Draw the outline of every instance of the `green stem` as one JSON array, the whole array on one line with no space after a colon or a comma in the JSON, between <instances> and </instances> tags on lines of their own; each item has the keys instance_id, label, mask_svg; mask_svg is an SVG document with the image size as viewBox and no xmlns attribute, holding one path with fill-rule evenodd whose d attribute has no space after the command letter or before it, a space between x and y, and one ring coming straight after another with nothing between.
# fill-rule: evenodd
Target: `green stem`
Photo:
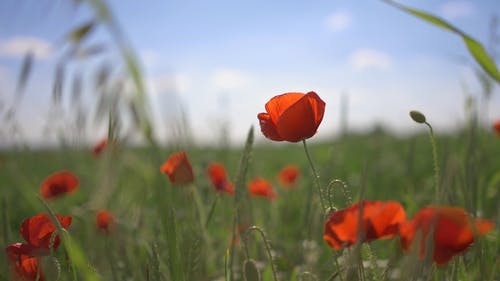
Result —
<instances>
[{"instance_id":1,"label":"green stem","mask_svg":"<svg viewBox=\"0 0 500 281\"><path fill-rule=\"evenodd\" d=\"M319 179L319 176L315 168L309 152L307 147L306 140L304 139L302 140L305 152L311 168L313 175L315 184L319 194L321 206L323 212L326 210L325 207L323 196Z\"/></svg>"},{"instance_id":2,"label":"green stem","mask_svg":"<svg viewBox=\"0 0 500 281\"><path fill-rule=\"evenodd\" d=\"M247 248L248 247L246 241L248 238L249 233L252 231L257 231L260 235L264 243L266 251L267 252L273 275L274 280L277 281L279 280L277 276L277 272L274 265L273 258L271 252L271 248L264 232L262 229L256 226L251 226L246 232L244 244L245 250L248 259L249 252Z\"/></svg>"},{"instance_id":3,"label":"green stem","mask_svg":"<svg viewBox=\"0 0 500 281\"><path fill-rule=\"evenodd\" d=\"M439 181L440 175L437 153L437 146L435 140L435 138L432 126L427 122L423 122L429 127L430 130L429 133L433 156L434 174L434 180L435 190L436 200L438 200L439 202L440 194Z\"/></svg>"}]
</instances>

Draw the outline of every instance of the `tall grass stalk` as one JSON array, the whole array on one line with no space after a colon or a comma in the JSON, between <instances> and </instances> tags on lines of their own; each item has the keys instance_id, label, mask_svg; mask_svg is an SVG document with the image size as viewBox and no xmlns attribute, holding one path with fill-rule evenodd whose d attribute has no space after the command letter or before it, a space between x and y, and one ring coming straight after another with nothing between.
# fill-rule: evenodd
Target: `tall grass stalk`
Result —
<instances>
[{"instance_id":1,"label":"tall grass stalk","mask_svg":"<svg viewBox=\"0 0 500 281\"><path fill-rule=\"evenodd\" d=\"M237 231L239 231L239 226L249 224L251 220L249 212L248 196L246 192L245 183L249 164L251 157L254 139L254 129L252 125L248 132L244 148L242 153L235 183L234 215L233 219L232 236L230 251L230 258L228 266L229 268L229 276L230 280L234 280L234 273L233 269L234 259L235 243L237 235Z\"/></svg>"}]
</instances>

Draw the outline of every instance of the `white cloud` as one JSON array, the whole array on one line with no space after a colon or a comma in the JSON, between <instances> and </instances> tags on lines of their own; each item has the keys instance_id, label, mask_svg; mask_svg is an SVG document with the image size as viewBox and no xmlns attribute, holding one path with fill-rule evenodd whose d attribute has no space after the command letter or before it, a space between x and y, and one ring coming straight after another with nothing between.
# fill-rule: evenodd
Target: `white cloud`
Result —
<instances>
[{"instance_id":1,"label":"white cloud","mask_svg":"<svg viewBox=\"0 0 500 281\"><path fill-rule=\"evenodd\" d=\"M50 56L51 52L51 44L43 39L32 37L25 37L19 36L6 41L0 42L0 55L4 56L13 57L21 57L29 52L33 53L36 57L40 59L44 59Z\"/></svg>"},{"instance_id":2,"label":"white cloud","mask_svg":"<svg viewBox=\"0 0 500 281\"><path fill-rule=\"evenodd\" d=\"M376 50L370 49L360 49L351 54L349 61L350 66L355 70L376 69L383 70L387 70L391 68L392 62L390 56L382 52Z\"/></svg>"},{"instance_id":3,"label":"white cloud","mask_svg":"<svg viewBox=\"0 0 500 281\"><path fill-rule=\"evenodd\" d=\"M249 75L237 69L222 68L214 71L212 75L212 82L215 87L219 90L232 90L241 89L249 85L250 81L252 80Z\"/></svg>"},{"instance_id":4,"label":"white cloud","mask_svg":"<svg viewBox=\"0 0 500 281\"><path fill-rule=\"evenodd\" d=\"M440 9L441 15L445 18L449 20L451 20L472 15L474 12L474 7L470 2L466 1L450 1L443 4Z\"/></svg>"},{"instance_id":5,"label":"white cloud","mask_svg":"<svg viewBox=\"0 0 500 281\"><path fill-rule=\"evenodd\" d=\"M329 15L326 20L326 25L328 29L334 32L337 32L342 31L346 29L350 26L352 22L352 18L350 13L343 11L336 11Z\"/></svg>"},{"instance_id":6,"label":"white cloud","mask_svg":"<svg viewBox=\"0 0 500 281\"><path fill-rule=\"evenodd\" d=\"M173 93L177 95L181 95L185 93L190 89L191 85L191 80L187 74L181 73L167 73L155 77L150 79L149 83L151 88L152 95L158 95L169 94Z\"/></svg>"}]
</instances>

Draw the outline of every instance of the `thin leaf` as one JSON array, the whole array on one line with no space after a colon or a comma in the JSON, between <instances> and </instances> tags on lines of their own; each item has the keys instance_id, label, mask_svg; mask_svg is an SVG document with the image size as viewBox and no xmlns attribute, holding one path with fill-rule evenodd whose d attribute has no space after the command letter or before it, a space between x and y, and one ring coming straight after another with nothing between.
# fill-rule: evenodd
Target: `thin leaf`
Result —
<instances>
[{"instance_id":1,"label":"thin leaf","mask_svg":"<svg viewBox=\"0 0 500 281\"><path fill-rule=\"evenodd\" d=\"M500 73L495 62L486 51L482 44L477 41L459 29L442 19L438 17L428 13L408 7L390 0L381 0L397 8L422 19L433 24L456 34L460 36L464 42L469 52L486 73L487 73L498 82L500 82Z\"/></svg>"}]
</instances>

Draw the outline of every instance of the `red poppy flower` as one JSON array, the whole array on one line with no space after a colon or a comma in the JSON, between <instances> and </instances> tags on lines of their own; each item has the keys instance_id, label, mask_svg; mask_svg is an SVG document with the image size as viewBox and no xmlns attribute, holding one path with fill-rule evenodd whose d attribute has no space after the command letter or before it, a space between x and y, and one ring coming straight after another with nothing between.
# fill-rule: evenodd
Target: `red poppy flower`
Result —
<instances>
[{"instance_id":1,"label":"red poppy flower","mask_svg":"<svg viewBox=\"0 0 500 281\"><path fill-rule=\"evenodd\" d=\"M493 125L493 129L497 135L498 136L500 136L500 119L496 121L495 121Z\"/></svg>"},{"instance_id":2,"label":"red poppy flower","mask_svg":"<svg viewBox=\"0 0 500 281\"><path fill-rule=\"evenodd\" d=\"M5 249L9 256L10 255L17 255L15 256L21 255L34 256L38 256L39 252L37 248L32 246L32 245L24 243L15 243L6 247Z\"/></svg>"},{"instance_id":3,"label":"red poppy flower","mask_svg":"<svg viewBox=\"0 0 500 281\"><path fill-rule=\"evenodd\" d=\"M192 183L194 180L194 176L193 172L192 167L186 154L184 151L180 151L171 155L161 167L160 171L168 176L171 183L175 185L184 185Z\"/></svg>"},{"instance_id":4,"label":"red poppy flower","mask_svg":"<svg viewBox=\"0 0 500 281\"><path fill-rule=\"evenodd\" d=\"M295 92L287 93L280 95L274 97L267 102L265 106L267 113L258 113L258 117L262 133L269 139L276 141L282 141L297 142L311 137L316 133L317 129L321 122L324 114L325 107L325 103L315 92L311 91L306 94Z\"/></svg>"},{"instance_id":5,"label":"red poppy flower","mask_svg":"<svg viewBox=\"0 0 500 281\"><path fill-rule=\"evenodd\" d=\"M250 195L255 196L265 197L271 199L275 199L277 196L276 192L273 189L271 184L263 178L257 177L248 184L248 191Z\"/></svg>"},{"instance_id":6,"label":"red poppy flower","mask_svg":"<svg viewBox=\"0 0 500 281\"><path fill-rule=\"evenodd\" d=\"M50 199L58 197L65 194L70 193L74 191L78 188L79 182L78 178L70 171L61 171L50 175L43 181L40 188L40 192L43 198Z\"/></svg>"},{"instance_id":7,"label":"red poppy flower","mask_svg":"<svg viewBox=\"0 0 500 281\"><path fill-rule=\"evenodd\" d=\"M492 221L472 218L462 208L445 206L427 206L416 213L412 220L402 225L400 231L400 242L404 250L409 250L417 233L421 238L419 242L420 248L420 257L425 258L426 242L429 234L433 233L433 251L432 256L435 263L441 265L447 263L454 256L466 250L474 241L475 236L483 235L492 229L494 225Z\"/></svg>"},{"instance_id":8,"label":"red poppy flower","mask_svg":"<svg viewBox=\"0 0 500 281\"><path fill-rule=\"evenodd\" d=\"M102 231L107 234L111 231L114 226L115 222L115 218L113 214L110 212L106 210L102 210L97 213L96 218L96 226L98 230Z\"/></svg>"},{"instance_id":9,"label":"red poppy flower","mask_svg":"<svg viewBox=\"0 0 500 281\"><path fill-rule=\"evenodd\" d=\"M25 239L30 246L37 248L38 254L40 255L44 255L49 253L50 242L53 232L57 229L55 225L50 218L48 214L39 214L24 220L20 228L20 232L21 236ZM60 223L63 228L68 229L72 221L72 217L60 215L56 214L56 217ZM59 246L60 242L59 235L56 235L53 245L54 250Z\"/></svg>"},{"instance_id":10,"label":"red poppy flower","mask_svg":"<svg viewBox=\"0 0 500 281\"><path fill-rule=\"evenodd\" d=\"M99 156L106 148L108 144L108 140L106 139L102 139L94 146L92 152L95 157Z\"/></svg>"},{"instance_id":11,"label":"red poppy flower","mask_svg":"<svg viewBox=\"0 0 500 281\"><path fill-rule=\"evenodd\" d=\"M281 185L288 188L292 187L295 183L299 175L299 170L297 166L293 165L288 165L281 170L278 175L278 179Z\"/></svg>"},{"instance_id":12,"label":"red poppy flower","mask_svg":"<svg viewBox=\"0 0 500 281\"><path fill-rule=\"evenodd\" d=\"M40 258L28 255L22 253L21 247L17 244L26 245L28 244L15 243L7 247L6 250L11 273L11 280L22 281L32 281L36 280L38 269L40 265ZM40 268L39 281L45 281L42 268Z\"/></svg>"},{"instance_id":13,"label":"red poppy flower","mask_svg":"<svg viewBox=\"0 0 500 281\"><path fill-rule=\"evenodd\" d=\"M222 192L226 192L233 196L234 193L234 187L232 183L227 179L227 176L225 168L223 164L215 162L213 162L208 165L208 167L207 171L213 185L216 190Z\"/></svg>"},{"instance_id":14,"label":"red poppy flower","mask_svg":"<svg viewBox=\"0 0 500 281\"><path fill-rule=\"evenodd\" d=\"M325 224L324 239L331 247L337 250L350 246L357 242L358 238L361 237L363 242L368 242L377 239L394 237L397 234L400 224L406 221L406 215L404 209L398 202L390 201L385 202L381 201L371 201L363 200L344 209L333 212ZM359 221L360 217L362 220L361 225ZM359 213L362 208L362 214Z\"/></svg>"}]
</instances>

